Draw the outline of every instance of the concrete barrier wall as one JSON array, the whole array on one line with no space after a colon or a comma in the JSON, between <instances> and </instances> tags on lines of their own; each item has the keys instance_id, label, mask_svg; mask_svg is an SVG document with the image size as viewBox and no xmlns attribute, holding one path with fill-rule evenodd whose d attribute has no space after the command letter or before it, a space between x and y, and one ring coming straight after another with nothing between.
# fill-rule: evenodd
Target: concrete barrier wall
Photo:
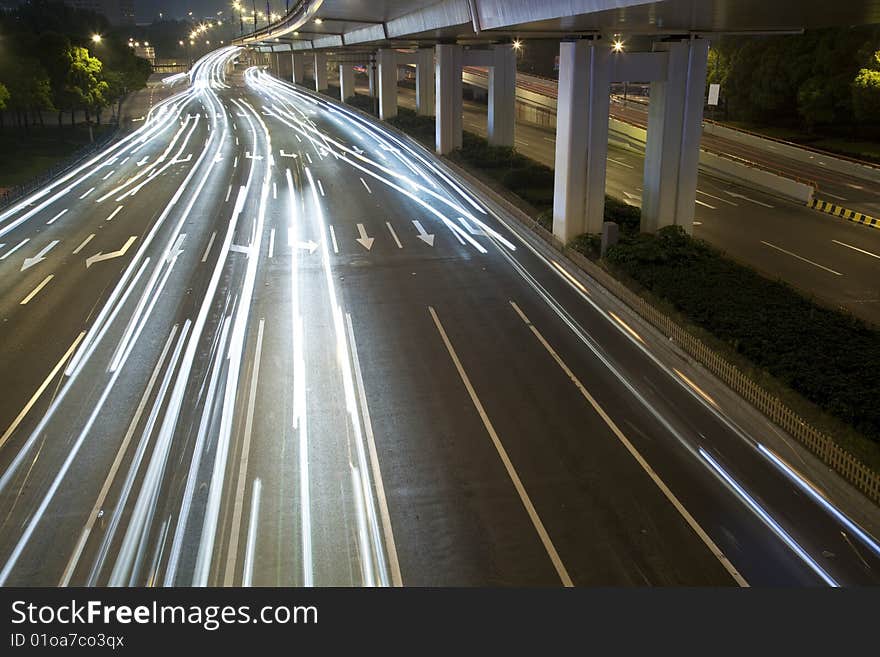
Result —
<instances>
[{"instance_id":1,"label":"concrete barrier wall","mask_svg":"<svg viewBox=\"0 0 880 657\"><path fill-rule=\"evenodd\" d=\"M763 189L773 194L807 204L813 200L814 188L810 185L786 178L770 172L745 165L739 162L705 151L700 151L700 169L706 172L724 179Z\"/></svg>"},{"instance_id":2,"label":"concrete barrier wall","mask_svg":"<svg viewBox=\"0 0 880 657\"><path fill-rule=\"evenodd\" d=\"M713 135L796 160L815 164L819 159L828 170L857 177L874 182L880 182L880 168L871 167L829 155L817 153L810 150L764 138L759 136L726 127L716 123L704 122L703 130L705 134Z\"/></svg>"}]
</instances>

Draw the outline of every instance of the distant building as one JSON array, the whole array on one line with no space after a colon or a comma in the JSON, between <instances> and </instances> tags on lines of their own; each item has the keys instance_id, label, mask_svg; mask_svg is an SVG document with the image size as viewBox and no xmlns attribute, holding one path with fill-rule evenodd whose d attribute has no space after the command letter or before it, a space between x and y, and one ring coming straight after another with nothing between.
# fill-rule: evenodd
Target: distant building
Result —
<instances>
[{"instance_id":1,"label":"distant building","mask_svg":"<svg viewBox=\"0 0 880 657\"><path fill-rule=\"evenodd\" d=\"M65 4L78 9L92 11L105 16L112 25L135 25L135 17L134 0L64 0Z\"/></svg>"}]
</instances>

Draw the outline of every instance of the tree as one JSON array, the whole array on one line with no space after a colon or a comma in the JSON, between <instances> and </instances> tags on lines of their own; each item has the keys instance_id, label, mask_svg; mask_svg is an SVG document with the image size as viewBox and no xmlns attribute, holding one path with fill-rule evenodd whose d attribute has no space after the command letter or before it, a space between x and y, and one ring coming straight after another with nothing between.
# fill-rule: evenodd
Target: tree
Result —
<instances>
[{"instance_id":1,"label":"tree","mask_svg":"<svg viewBox=\"0 0 880 657\"><path fill-rule=\"evenodd\" d=\"M69 69L65 89L66 96L72 100L71 111L78 108L84 110L88 122L92 111L104 106L107 102L105 97L108 87L108 83L101 78L102 64L100 60L91 56L86 48L75 46L68 49ZM73 114L71 118L73 124Z\"/></svg>"},{"instance_id":2,"label":"tree","mask_svg":"<svg viewBox=\"0 0 880 657\"><path fill-rule=\"evenodd\" d=\"M0 82L8 89L9 97L8 106L15 111L18 124L27 127L30 123L28 115L46 109L52 109L51 88L48 76L46 72L35 58L27 57L19 57L6 59L0 72Z\"/></svg>"},{"instance_id":3,"label":"tree","mask_svg":"<svg viewBox=\"0 0 880 657\"><path fill-rule=\"evenodd\" d=\"M0 127L3 127L3 112L6 108L10 95L6 87L0 82Z\"/></svg>"},{"instance_id":4,"label":"tree","mask_svg":"<svg viewBox=\"0 0 880 657\"><path fill-rule=\"evenodd\" d=\"M880 124L880 50L874 53L870 67L861 69L852 84L852 101L854 117L861 124Z\"/></svg>"}]
</instances>

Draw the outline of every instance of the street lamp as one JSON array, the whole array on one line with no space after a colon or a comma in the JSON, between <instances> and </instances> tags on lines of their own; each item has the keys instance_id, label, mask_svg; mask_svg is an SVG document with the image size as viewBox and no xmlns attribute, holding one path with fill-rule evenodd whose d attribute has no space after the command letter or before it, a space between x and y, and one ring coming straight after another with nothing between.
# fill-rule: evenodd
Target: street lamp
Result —
<instances>
[{"instance_id":1,"label":"street lamp","mask_svg":"<svg viewBox=\"0 0 880 657\"><path fill-rule=\"evenodd\" d=\"M91 39L93 43L97 44L101 43L102 39L101 35L96 33L92 35Z\"/></svg>"},{"instance_id":2,"label":"street lamp","mask_svg":"<svg viewBox=\"0 0 880 657\"><path fill-rule=\"evenodd\" d=\"M625 46L623 41L617 38L612 44L612 51L615 53L620 53L624 51Z\"/></svg>"}]
</instances>

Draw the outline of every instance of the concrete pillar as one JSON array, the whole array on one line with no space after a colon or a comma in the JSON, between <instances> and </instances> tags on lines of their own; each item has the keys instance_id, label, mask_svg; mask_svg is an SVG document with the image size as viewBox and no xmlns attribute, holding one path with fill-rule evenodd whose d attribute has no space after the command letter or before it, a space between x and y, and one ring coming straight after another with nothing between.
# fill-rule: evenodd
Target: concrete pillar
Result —
<instances>
[{"instance_id":1,"label":"concrete pillar","mask_svg":"<svg viewBox=\"0 0 880 657\"><path fill-rule=\"evenodd\" d=\"M692 230L695 203L709 43L700 39L657 45L668 50L667 81L651 83L642 202L641 229L646 232L653 232L667 225L681 225L689 234Z\"/></svg>"},{"instance_id":2,"label":"concrete pillar","mask_svg":"<svg viewBox=\"0 0 880 657\"><path fill-rule=\"evenodd\" d=\"M516 53L510 44L493 45L493 53L494 65L489 68L488 81L488 119L487 124L488 140L491 145L513 147L515 136L516 100Z\"/></svg>"},{"instance_id":3,"label":"concrete pillar","mask_svg":"<svg viewBox=\"0 0 880 657\"><path fill-rule=\"evenodd\" d=\"M433 116L435 112L435 80L434 57L434 50L429 48L424 48L417 51L416 76L416 110L419 115L428 116Z\"/></svg>"},{"instance_id":4,"label":"concrete pillar","mask_svg":"<svg viewBox=\"0 0 880 657\"><path fill-rule=\"evenodd\" d=\"M446 154L462 146L462 51L460 46L455 44L437 44L436 49L436 62L435 66L436 86L435 100L436 114L436 151L440 154Z\"/></svg>"},{"instance_id":5,"label":"concrete pillar","mask_svg":"<svg viewBox=\"0 0 880 657\"><path fill-rule=\"evenodd\" d=\"M279 61L279 78L286 80L290 80L292 77L292 60L284 53L278 53Z\"/></svg>"},{"instance_id":6,"label":"concrete pillar","mask_svg":"<svg viewBox=\"0 0 880 657\"><path fill-rule=\"evenodd\" d=\"M328 87L327 56L323 53L315 53L314 58L314 75L316 91L325 91Z\"/></svg>"},{"instance_id":7,"label":"concrete pillar","mask_svg":"<svg viewBox=\"0 0 880 657\"><path fill-rule=\"evenodd\" d=\"M600 233L603 225L610 94L610 49L606 42L581 40L560 43L553 219L553 234L565 243L583 233Z\"/></svg>"},{"instance_id":8,"label":"concrete pillar","mask_svg":"<svg viewBox=\"0 0 880 657\"><path fill-rule=\"evenodd\" d=\"M292 81L297 84L302 84L305 76L305 69L304 65L305 63L303 54L295 53L291 53L293 71L292 72Z\"/></svg>"},{"instance_id":9,"label":"concrete pillar","mask_svg":"<svg viewBox=\"0 0 880 657\"><path fill-rule=\"evenodd\" d=\"M354 69L352 64L341 63L339 67L340 89L340 100L344 102L349 98L355 95L355 86Z\"/></svg>"},{"instance_id":10,"label":"concrete pillar","mask_svg":"<svg viewBox=\"0 0 880 657\"><path fill-rule=\"evenodd\" d=\"M379 116L382 121L398 115L397 90L397 75L398 69L396 51L389 49L380 49L377 54L378 70L379 110Z\"/></svg>"}]
</instances>

